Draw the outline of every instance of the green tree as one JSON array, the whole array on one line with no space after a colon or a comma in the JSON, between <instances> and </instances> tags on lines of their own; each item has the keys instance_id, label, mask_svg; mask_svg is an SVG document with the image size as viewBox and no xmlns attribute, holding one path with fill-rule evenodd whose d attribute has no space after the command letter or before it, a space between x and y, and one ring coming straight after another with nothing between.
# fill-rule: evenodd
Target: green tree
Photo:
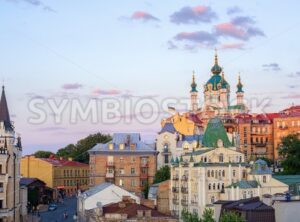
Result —
<instances>
[{"instance_id":1,"label":"green tree","mask_svg":"<svg viewBox=\"0 0 300 222\"><path fill-rule=\"evenodd\" d=\"M214 211L212 209L206 208L203 213L202 217L202 221L200 222L215 222L214 217Z\"/></svg>"},{"instance_id":2,"label":"green tree","mask_svg":"<svg viewBox=\"0 0 300 222\"><path fill-rule=\"evenodd\" d=\"M154 184L157 183L159 183L170 179L170 170L169 165L168 167L167 165L162 167L158 170L157 171L154 178Z\"/></svg>"},{"instance_id":3,"label":"green tree","mask_svg":"<svg viewBox=\"0 0 300 222\"><path fill-rule=\"evenodd\" d=\"M143 190L144 198L147 199L148 199L149 191L150 187L148 182L144 185Z\"/></svg>"},{"instance_id":4,"label":"green tree","mask_svg":"<svg viewBox=\"0 0 300 222\"><path fill-rule=\"evenodd\" d=\"M238 214L234 212L225 212L223 213L222 214L220 220L220 222L246 222L246 220L244 219Z\"/></svg>"},{"instance_id":5,"label":"green tree","mask_svg":"<svg viewBox=\"0 0 300 222\"><path fill-rule=\"evenodd\" d=\"M211 209L208 209L206 208L203 213L202 218L199 217L198 214L194 213L190 213L188 210L184 209L182 210L181 214L181 218L183 222L215 222L214 217L213 219L214 213L215 212Z\"/></svg>"},{"instance_id":6,"label":"green tree","mask_svg":"<svg viewBox=\"0 0 300 222\"><path fill-rule=\"evenodd\" d=\"M33 155L34 156L37 158L48 158L52 155L56 155L50 151L46 151L38 150L40 151L36 151Z\"/></svg>"},{"instance_id":7,"label":"green tree","mask_svg":"<svg viewBox=\"0 0 300 222\"><path fill-rule=\"evenodd\" d=\"M283 160L281 163L285 174L300 174L300 142L299 138L297 134L290 134L282 139L282 144L280 148L279 153L283 158Z\"/></svg>"},{"instance_id":8,"label":"green tree","mask_svg":"<svg viewBox=\"0 0 300 222\"><path fill-rule=\"evenodd\" d=\"M67 146L63 148L58 150L57 155L66 158L71 157L76 161L84 163L89 163L89 157L88 150L89 150L98 143L106 143L110 141L111 140L111 136L106 134L96 133L97 134L92 134L83 139L79 140L76 145L70 144Z\"/></svg>"}]
</instances>

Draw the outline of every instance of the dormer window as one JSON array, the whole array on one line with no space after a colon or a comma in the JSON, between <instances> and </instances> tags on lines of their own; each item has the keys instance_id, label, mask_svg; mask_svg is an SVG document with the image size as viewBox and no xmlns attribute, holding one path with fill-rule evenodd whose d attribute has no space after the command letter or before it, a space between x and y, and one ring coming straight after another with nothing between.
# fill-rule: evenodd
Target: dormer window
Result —
<instances>
[{"instance_id":1,"label":"dormer window","mask_svg":"<svg viewBox=\"0 0 300 222\"><path fill-rule=\"evenodd\" d=\"M110 143L109 146L109 150L113 150L114 146L113 143Z\"/></svg>"},{"instance_id":2,"label":"dormer window","mask_svg":"<svg viewBox=\"0 0 300 222\"><path fill-rule=\"evenodd\" d=\"M264 183L268 182L265 180L267 180L266 176L263 176L263 183Z\"/></svg>"},{"instance_id":3,"label":"dormer window","mask_svg":"<svg viewBox=\"0 0 300 222\"><path fill-rule=\"evenodd\" d=\"M119 145L119 150L124 150L125 145L122 143L120 144Z\"/></svg>"}]
</instances>

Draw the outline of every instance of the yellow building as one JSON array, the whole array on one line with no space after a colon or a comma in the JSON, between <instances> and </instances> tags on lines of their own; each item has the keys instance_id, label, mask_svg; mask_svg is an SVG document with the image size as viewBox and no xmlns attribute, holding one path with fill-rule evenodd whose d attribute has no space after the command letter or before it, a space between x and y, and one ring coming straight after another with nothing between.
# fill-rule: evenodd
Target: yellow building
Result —
<instances>
[{"instance_id":1,"label":"yellow building","mask_svg":"<svg viewBox=\"0 0 300 222\"><path fill-rule=\"evenodd\" d=\"M89 179L89 166L90 165L74 161L71 159L66 160L61 158L59 159L53 157L47 158L36 158L33 156L24 156L21 160L21 176L26 177L37 178L45 182L47 186L53 189L61 191L69 195L75 194L79 190L84 190L88 189Z\"/></svg>"}]
</instances>

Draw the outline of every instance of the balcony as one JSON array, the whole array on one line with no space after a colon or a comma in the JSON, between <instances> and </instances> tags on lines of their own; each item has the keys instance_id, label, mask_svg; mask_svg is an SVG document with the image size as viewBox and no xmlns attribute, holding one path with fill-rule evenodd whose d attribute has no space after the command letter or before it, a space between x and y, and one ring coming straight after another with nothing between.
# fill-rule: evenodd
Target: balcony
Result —
<instances>
[{"instance_id":1,"label":"balcony","mask_svg":"<svg viewBox=\"0 0 300 222\"><path fill-rule=\"evenodd\" d=\"M188 188L186 187L181 187L181 192L187 194L188 192Z\"/></svg>"},{"instance_id":2,"label":"balcony","mask_svg":"<svg viewBox=\"0 0 300 222\"><path fill-rule=\"evenodd\" d=\"M178 205L179 205L179 199L175 198L172 199L173 204Z\"/></svg>"},{"instance_id":3,"label":"balcony","mask_svg":"<svg viewBox=\"0 0 300 222\"><path fill-rule=\"evenodd\" d=\"M172 187L172 192L174 193L178 193L179 192L179 188L177 187Z\"/></svg>"},{"instance_id":4,"label":"balcony","mask_svg":"<svg viewBox=\"0 0 300 222\"><path fill-rule=\"evenodd\" d=\"M111 173L107 172L106 174L106 178L114 178L115 177L114 173Z\"/></svg>"},{"instance_id":5,"label":"balcony","mask_svg":"<svg viewBox=\"0 0 300 222\"><path fill-rule=\"evenodd\" d=\"M186 206L188 206L188 200L184 199L181 200L181 205Z\"/></svg>"},{"instance_id":6,"label":"balcony","mask_svg":"<svg viewBox=\"0 0 300 222\"><path fill-rule=\"evenodd\" d=\"M148 162L141 162L141 167L144 168L148 168L149 166Z\"/></svg>"},{"instance_id":7,"label":"balcony","mask_svg":"<svg viewBox=\"0 0 300 222\"><path fill-rule=\"evenodd\" d=\"M179 179L179 177L180 176L176 175L175 176L174 175L172 179L176 181L180 180Z\"/></svg>"},{"instance_id":8,"label":"balcony","mask_svg":"<svg viewBox=\"0 0 300 222\"><path fill-rule=\"evenodd\" d=\"M188 181L188 176L187 175L183 175L181 179L183 181Z\"/></svg>"},{"instance_id":9,"label":"balcony","mask_svg":"<svg viewBox=\"0 0 300 222\"><path fill-rule=\"evenodd\" d=\"M107 167L114 167L114 162L110 161L109 160L106 164Z\"/></svg>"}]
</instances>

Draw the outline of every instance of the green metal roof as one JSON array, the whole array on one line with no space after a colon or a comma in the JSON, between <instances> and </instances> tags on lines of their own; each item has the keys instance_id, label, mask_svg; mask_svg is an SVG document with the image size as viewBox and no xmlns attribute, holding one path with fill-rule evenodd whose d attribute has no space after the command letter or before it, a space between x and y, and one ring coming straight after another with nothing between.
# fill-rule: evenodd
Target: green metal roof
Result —
<instances>
[{"instance_id":1,"label":"green metal roof","mask_svg":"<svg viewBox=\"0 0 300 222\"><path fill-rule=\"evenodd\" d=\"M258 182L255 180L247 181L249 180L242 180L240 181L239 181L228 186L227 188L235 187L239 187L241 189L245 189L258 188L256 187L260 186Z\"/></svg>"},{"instance_id":2,"label":"green metal roof","mask_svg":"<svg viewBox=\"0 0 300 222\"><path fill-rule=\"evenodd\" d=\"M207 127L204 134L202 143L204 147L207 147L214 148L218 147L218 140L222 140L224 148L225 147L231 147L232 145L229 140L221 119L217 118L212 118L208 123Z\"/></svg>"},{"instance_id":3,"label":"green metal roof","mask_svg":"<svg viewBox=\"0 0 300 222\"><path fill-rule=\"evenodd\" d=\"M291 185L300 183L300 175L275 175L272 177L288 185Z\"/></svg>"}]
</instances>

